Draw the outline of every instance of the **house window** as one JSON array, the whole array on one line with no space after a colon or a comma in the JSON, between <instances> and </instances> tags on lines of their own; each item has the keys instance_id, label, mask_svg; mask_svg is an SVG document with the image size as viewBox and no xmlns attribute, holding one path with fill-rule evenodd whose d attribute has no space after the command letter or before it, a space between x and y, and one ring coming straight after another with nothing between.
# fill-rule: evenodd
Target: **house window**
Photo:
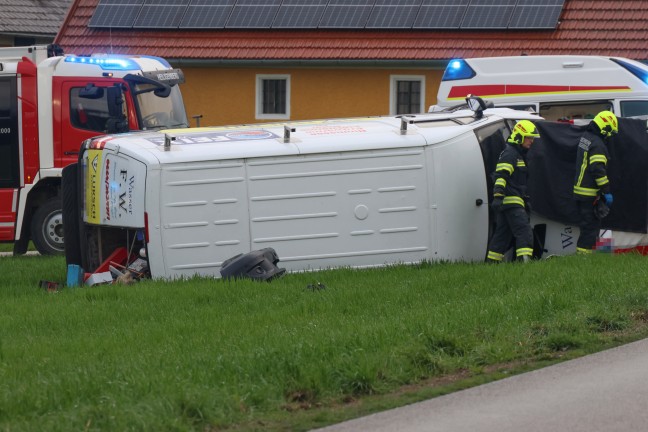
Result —
<instances>
[{"instance_id":1,"label":"house window","mask_svg":"<svg viewBox=\"0 0 648 432\"><path fill-rule=\"evenodd\" d=\"M391 76L390 95L390 115L420 113L425 111L424 99L425 89L425 76Z\"/></svg>"},{"instance_id":2,"label":"house window","mask_svg":"<svg viewBox=\"0 0 648 432\"><path fill-rule=\"evenodd\" d=\"M256 119L290 119L290 75L257 75L256 88Z\"/></svg>"}]
</instances>

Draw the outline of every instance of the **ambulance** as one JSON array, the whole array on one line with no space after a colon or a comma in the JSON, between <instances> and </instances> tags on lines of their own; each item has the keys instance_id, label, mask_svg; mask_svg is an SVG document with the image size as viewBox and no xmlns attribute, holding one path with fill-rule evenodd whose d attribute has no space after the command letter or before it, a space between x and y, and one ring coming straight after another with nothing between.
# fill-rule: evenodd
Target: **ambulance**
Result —
<instances>
[{"instance_id":1,"label":"ambulance","mask_svg":"<svg viewBox=\"0 0 648 432\"><path fill-rule=\"evenodd\" d=\"M648 115L648 65L629 59L616 57L569 55L527 56L456 59L450 61L444 73L437 95L437 106L430 106L430 112L462 103L467 94L476 95L498 107L510 107L537 113L546 120L572 121L580 119L591 119L600 111L609 110L622 117L632 117Z\"/></svg>"},{"instance_id":2,"label":"ambulance","mask_svg":"<svg viewBox=\"0 0 648 432\"><path fill-rule=\"evenodd\" d=\"M536 114L508 109L486 109L480 98L468 98L471 109L416 115L338 119L212 128L183 129L108 135L85 141L77 165L64 172L64 200L78 203L64 209L65 227L76 233L76 238L66 237L67 263L80 266L91 273L121 247L146 257L152 278L178 278L197 274L219 277L223 263L238 255L272 248L287 271L304 271L338 267L369 267L428 261L484 261L493 218L489 208L489 176L496 161L486 155L499 154L517 119L541 120ZM536 256L574 253L576 228L534 216L533 223L537 240Z\"/></svg>"}]
</instances>

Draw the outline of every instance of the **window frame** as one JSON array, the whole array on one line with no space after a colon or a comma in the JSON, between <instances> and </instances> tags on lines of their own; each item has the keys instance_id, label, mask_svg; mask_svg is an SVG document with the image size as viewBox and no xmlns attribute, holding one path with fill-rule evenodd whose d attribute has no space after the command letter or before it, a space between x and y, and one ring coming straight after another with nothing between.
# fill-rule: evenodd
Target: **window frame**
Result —
<instances>
[{"instance_id":1,"label":"window frame","mask_svg":"<svg viewBox=\"0 0 648 432\"><path fill-rule=\"evenodd\" d=\"M255 118L261 120L286 120L290 119L291 103L291 76L288 74L258 74L256 77ZM263 107L264 103L263 96L263 82L266 80L286 80L286 91L285 95L286 103L285 113L263 113Z\"/></svg>"},{"instance_id":2,"label":"window frame","mask_svg":"<svg viewBox=\"0 0 648 432\"><path fill-rule=\"evenodd\" d=\"M398 81L418 81L420 84L420 92L419 113L423 113L426 112L425 95L426 95L425 86L425 75L390 75L390 89L389 112L390 115L397 115L398 89Z\"/></svg>"}]
</instances>

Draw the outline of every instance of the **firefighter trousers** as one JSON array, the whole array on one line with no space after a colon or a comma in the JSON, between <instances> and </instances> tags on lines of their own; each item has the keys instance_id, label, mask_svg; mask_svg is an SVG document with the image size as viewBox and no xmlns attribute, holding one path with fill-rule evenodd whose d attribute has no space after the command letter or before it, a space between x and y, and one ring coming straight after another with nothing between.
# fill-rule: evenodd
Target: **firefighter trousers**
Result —
<instances>
[{"instance_id":1,"label":"firefighter trousers","mask_svg":"<svg viewBox=\"0 0 648 432\"><path fill-rule=\"evenodd\" d=\"M497 215L495 232L491 240L487 258L488 261L502 261L504 254L508 249L513 238L515 239L515 252L517 258L525 257L531 257L533 254L533 235L529 220L529 216L524 208L518 206L499 210Z\"/></svg>"},{"instance_id":2,"label":"firefighter trousers","mask_svg":"<svg viewBox=\"0 0 648 432\"><path fill-rule=\"evenodd\" d=\"M578 200L576 201L580 222L579 221L580 234L577 243L577 251L583 252L590 251L594 248L597 239L599 235L601 224L600 220L595 217L594 210L594 199L590 200Z\"/></svg>"}]
</instances>

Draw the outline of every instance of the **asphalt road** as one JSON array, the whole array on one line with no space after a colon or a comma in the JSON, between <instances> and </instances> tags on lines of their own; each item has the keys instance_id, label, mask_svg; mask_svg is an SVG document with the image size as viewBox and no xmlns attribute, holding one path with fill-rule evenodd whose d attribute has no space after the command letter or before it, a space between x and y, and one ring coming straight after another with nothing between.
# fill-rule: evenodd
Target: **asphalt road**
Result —
<instances>
[{"instance_id":1,"label":"asphalt road","mask_svg":"<svg viewBox=\"0 0 648 432\"><path fill-rule=\"evenodd\" d=\"M318 430L329 432L393 431L404 432L531 432L550 431L589 432L648 431L648 339L602 352L418 403L331 426Z\"/></svg>"}]
</instances>

